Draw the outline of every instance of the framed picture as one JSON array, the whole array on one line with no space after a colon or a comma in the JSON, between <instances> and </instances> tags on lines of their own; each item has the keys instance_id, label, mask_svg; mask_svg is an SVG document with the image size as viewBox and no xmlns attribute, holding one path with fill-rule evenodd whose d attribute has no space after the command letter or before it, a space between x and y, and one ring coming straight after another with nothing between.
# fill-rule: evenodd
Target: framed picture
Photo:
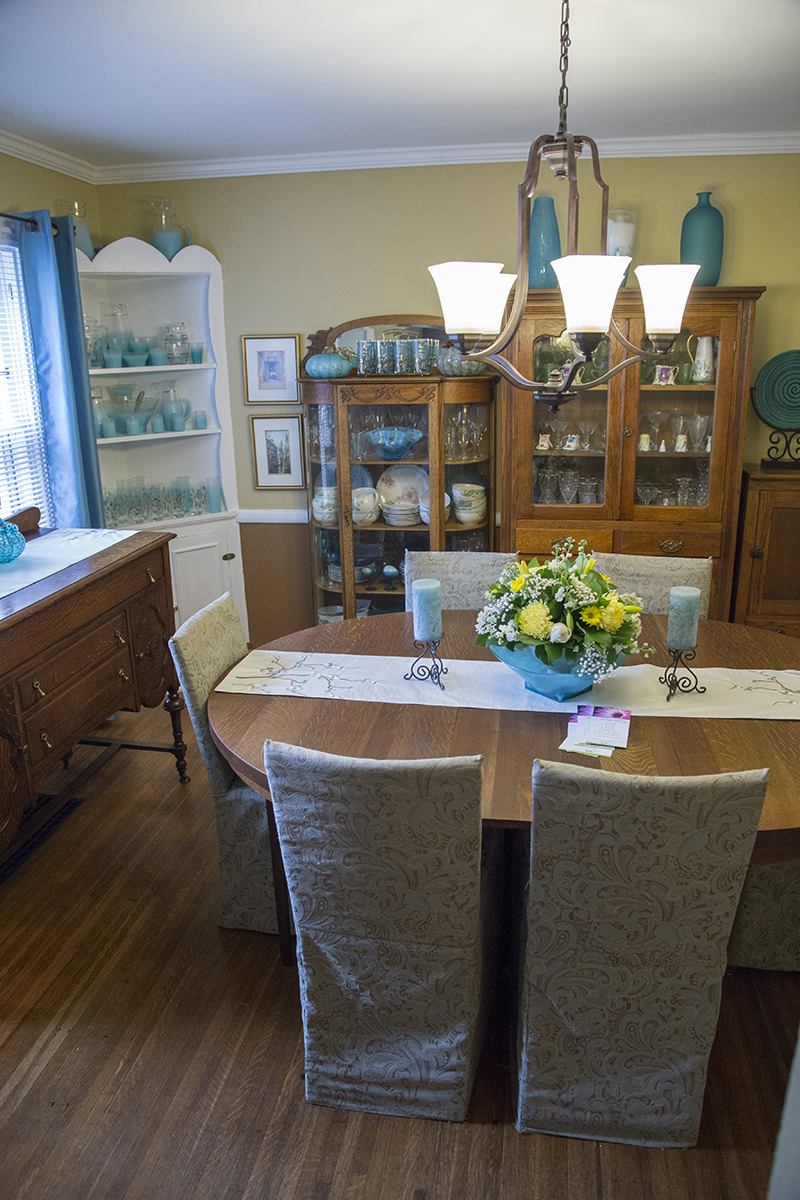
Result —
<instances>
[{"instance_id":1,"label":"framed picture","mask_svg":"<svg viewBox=\"0 0 800 1200\"><path fill-rule=\"evenodd\" d=\"M273 488L277 489L300 488L305 487L305 473L302 430L302 416L256 417L251 419L254 458L255 484L257 489Z\"/></svg>"},{"instance_id":2,"label":"framed picture","mask_svg":"<svg viewBox=\"0 0 800 1200\"><path fill-rule=\"evenodd\" d=\"M274 403L278 404L299 403L299 397L297 381L300 357L300 335L262 336L248 335L242 337L245 396L245 402L253 404Z\"/></svg>"}]
</instances>

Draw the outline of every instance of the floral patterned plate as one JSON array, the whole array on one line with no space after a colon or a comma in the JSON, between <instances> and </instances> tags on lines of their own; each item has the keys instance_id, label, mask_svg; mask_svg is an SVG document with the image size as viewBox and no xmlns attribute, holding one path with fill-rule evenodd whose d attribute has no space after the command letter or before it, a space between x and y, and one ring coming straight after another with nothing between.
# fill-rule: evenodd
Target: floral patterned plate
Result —
<instances>
[{"instance_id":1,"label":"floral patterned plate","mask_svg":"<svg viewBox=\"0 0 800 1200\"><path fill-rule=\"evenodd\" d=\"M419 493L430 492L430 479L427 471L420 467L411 465L391 466L382 473L375 484L381 505L391 505L416 502L418 505Z\"/></svg>"}]
</instances>

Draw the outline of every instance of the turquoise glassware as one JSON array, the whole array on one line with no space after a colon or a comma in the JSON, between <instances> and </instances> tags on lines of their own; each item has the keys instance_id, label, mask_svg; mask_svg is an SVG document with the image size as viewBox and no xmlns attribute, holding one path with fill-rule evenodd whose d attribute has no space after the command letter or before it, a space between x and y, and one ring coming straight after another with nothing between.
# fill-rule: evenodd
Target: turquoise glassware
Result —
<instances>
[{"instance_id":1,"label":"turquoise glassware","mask_svg":"<svg viewBox=\"0 0 800 1200\"><path fill-rule=\"evenodd\" d=\"M530 222L530 241L528 289L554 288L558 287L556 275L550 263L561 256L560 236L555 211L554 200L549 197L535 197Z\"/></svg>"},{"instance_id":2,"label":"turquoise glassware","mask_svg":"<svg viewBox=\"0 0 800 1200\"><path fill-rule=\"evenodd\" d=\"M344 356L334 353L312 355L306 362L305 369L307 374L313 378L334 378L343 377L350 373L353 364Z\"/></svg>"},{"instance_id":3,"label":"turquoise glassware","mask_svg":"<svg viewBox=\"0 0 800 1200\"><path fill-rule=\"evenodd\" d=\"M685 216L682 224L680 244L680 260L682 264L700 263L700 269L694 280L694 286L715 286L720 278L724 240L724 222L721 212L710 203L710 192L699 192L697 204Z\"/></svg>"},{"instance_id":4,"label":"turquoise glassware","mask_svg":"<svg viewBox=\"0 0 800 1200\"><path fill-rule=\"evenodd\" d=\"M0 564L5 564L14 560L22 553L26 544L24 536L16 525L0 519Z\"/></svg>"}]
</instances>

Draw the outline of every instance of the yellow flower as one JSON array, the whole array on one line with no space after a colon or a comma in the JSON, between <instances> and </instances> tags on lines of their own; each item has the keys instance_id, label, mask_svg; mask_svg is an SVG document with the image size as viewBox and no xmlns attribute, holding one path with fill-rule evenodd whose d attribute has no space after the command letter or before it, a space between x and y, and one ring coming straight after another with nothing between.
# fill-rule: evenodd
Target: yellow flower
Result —
<instances>
[{"instance_id":1,"label":"yellow flower","mask_svg":"<svg viewBox=\"0 0 800 1200\"><path fill-rule=\"evenodd\" d=\"M590 605L583 609L580 614L581 618L586 624L599 627L601 623L602 614L603 610L598 605Z\"/></svg>"},{"instance_id":2,"label":"yellow flower","mask_svg":"<svg viewBox=\"0 0 800 1200\"><path fill-rule=\"evenodd\" d=\"M625 616L625 608L616 596L608 597L608 605L601 612L600 624L605 631L612 633L616 633L622 624Z\"/></svg>"},{"instance_id":3,"label":"yellow flower","mask_svg":"<svg viewBox=\"0 0 800 1200\"><path fill-rule=\"evenodd\" d=\"M586 574L593 570L595 566L596 562L596 558L589 558L586 563L583 573Z\"/></svg>"},{"instance_id":4,"label":"yellow flower","mask_svg":"<svg viewBox=\"0 0 800 1200\"><path fill-rule=\"evenodd\" d=\"M517 578L511 581L510 585L510 590L514 592L520 591L525 586L526 577L529 573L528 565L524 562L519 562L519 574Z\"/></svg>"},{"instance_id":5,"label":"yellow flower","mask_svg":"<svg viewBox=\"0 0 800 1200\"><path fill-rule=\"evenodd\" d=\"M533 637L542 638L548 637L553 626L547 605L538 601L533 601L522 608L518 614L516 623L521 632Z\"/></svg>"}]
</instances>

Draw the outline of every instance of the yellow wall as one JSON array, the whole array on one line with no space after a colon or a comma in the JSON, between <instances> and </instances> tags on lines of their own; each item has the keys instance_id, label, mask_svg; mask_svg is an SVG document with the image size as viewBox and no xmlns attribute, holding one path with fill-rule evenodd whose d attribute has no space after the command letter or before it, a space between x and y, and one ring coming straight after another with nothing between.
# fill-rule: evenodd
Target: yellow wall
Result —
<instances>
[{"instance_id":1,"label":"yellow wall","mask_svg":"<svg viewBox=\"0 0 800 1200\"><path fill-rule=\"evenodd\" d=\"M240 508L305 508L302 493L253 490L248 418L254 410L243 404L240 336L246 334L309 333L364 315L389 312L438 312L436 292L426 268L429 263L460 257L501 260L512 270L516 255L516 198L522 163L410 168L91 186L10 157L0 156L3 209L49 207L56 196L70 195L86 201L88 225L98 245L123 236L146 236L145 200L168 195L181 221L192 228L195 241L211 250L222 262ZM607 159L602 163L613 207L633 208L637 214L635 261L678 261L681 220L700 190L708 190L725 219L725 252L720 285L766 285L756 312L753 375L774 354L800 346L800 232L796 197L800 188L800 155L770 155L746 157ZM595 190L582 163L581 250L591 250L597 227ZM768 430L750 412L745 459L758 459L766 449ZM557 201L562 232L565 228L564 199L551 178L546 182Z\"/></svg>"}]
</instances>

